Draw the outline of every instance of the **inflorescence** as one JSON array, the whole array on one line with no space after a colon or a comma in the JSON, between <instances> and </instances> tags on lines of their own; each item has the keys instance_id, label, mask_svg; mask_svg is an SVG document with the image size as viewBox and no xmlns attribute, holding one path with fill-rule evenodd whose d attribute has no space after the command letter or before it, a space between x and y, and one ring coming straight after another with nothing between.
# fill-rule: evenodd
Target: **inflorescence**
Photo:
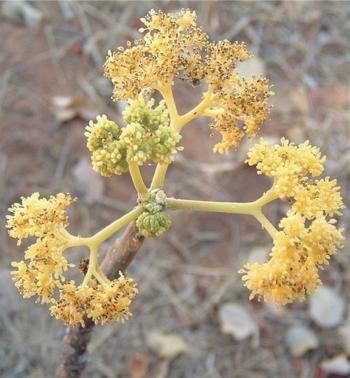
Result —
<instances>
[{"instance_id":1,"label":"inflorescence","mask_svg":"<svg viewBox=\"0 0 350 378\"><path fill-rule=\"evenodd\" d=\"M321 283L318 271L328 264L329 259L341 245L343 238L341 229L336 229L336 221L332 216L340 215L340 211L344 206L336 180L332 180L328 177L320 180L313 178L322 174L325 157L322 157L318 148L310 146L309 141L297 146L282 138L281 145L270 146L263 140L249 152L247 161L248 165L256 165L259 174L263 174L274 178L274 183L271 190L277 198L289 200L292 204L287 216L281 220L279 225L281 230L276 234L270 260L264 264L247 264L241 272L247 288L252 291L251 298L255 297L274 302L279 305L290 303L297 299L304 300L306 294L312 293Z\"/></svg>"},{"instance_id":2,"label":"inflorescence","mask_svg":"<svg viewBox=\"0 0 350 378\"><path fill-rule=\"evenodd\" d=\"M344 206L336 179L318 178L323 172L325 159L317 148L306 142L297 146L282 138L280 145L270 145L263 140L249 151L246 163L257 168L257 173L273 178L273 186L256 201L247 203L222 203L168 198L162 188L168 165L174 161L176 153L182 149L178 145L183 127L197 117L204 116L211 118L211 127L222 134L222 140L214 146L214 151L221 153L237 147L244 136L255 136L271 111L267 101L272 92L266 77L242 78L236 64L250 58L251 54L243 43L225 41L211 42L196 22L196 13L186 9L174 15L152 10L142 21L145 27L141 30L143 38L109 53L105 66L105 73L114 83L113 100L128 100L128 105L123 113L123 127L103 115L99 116L86 127L87 146L91 154L93 168L103 176L120 175L129 171L138 196L138 203L135 208L94 235L86 238L71 235L68 231L68 218L65 210L73 201L72 196L61 193L46 199L35 193L13 205L7 218L9 236L19 239L34 238L35 242L26 249L23 260L12 264L16 269L12 274L17 288L24 298L37 297L40 302L49 304L52 315L66 324L84 326L87 317L100 324L115 321L124 321L131 315L129 306L138 292L135 282L119 271L119 278L108 280L98 263L100 245L127 224L134 221L141 235L151 238L159 237L171 227L170 210L183 209L224 212L234 214L247 214L255 217L274 239L270 260L264 264L248 263L240 271L246 286L251 292L251 296L281 305L303 299L321 284L319 273L343 242L342 229L336 227L336 218ZM192 83L204 82L207 86L202 100L194 109L183 115L178 114L172 91L173 82L178 76ZM89 247L90 259L84 259L82 282L66 281L65 272L74 267L65 256L66 250L78 246ZM263 206L277 199L289 201L291 207L276 229L263 213ZM151 185L146 187L139 167L147 164L158 164ZM164 98L157 104L151 96L155 90Z\"/></svg>"},{"instance_id":3,"label":"inflorescence","mask_svg":"<svg viewBox=\"0 0 350 378\"><path fill-rule=\"evenodd\" d=\"M97 323L104 324L110 321L124 321L130 316L129 305L137 293L136 283L131 279L126 278L121 272L118 279L110 281L105 277L102 283L92 279L89 286L84 284L77 287L75 281L65 281L64 273L74 265L69 264L64 254L65 249L70 247L70 239L64 231L68 225L68 221L65 209L72 201L71 196L60 193L47 199L39 197L37 192L26 198L22 198L22 202L14 204L10 209L11 215L7 215L7 226L10 236L17 238L19 245L24 238L35 237L36 241L28 247L22 261L11 263L17 270L12 273L15 285L24 298L29 298L35 296L43 303L49 303L52 315L66 324L80 324L84 326L84 316L88 316Z\"/></svg>"},{"instance_id":4,"label":"inflorescence","mask_svg":"<svg viewBox=\"0 0 350 378\"><path fill-rule=\"evenodd\" d=\"M146 88L163 92L167 86L171 86L175 78L184 76L191 83L205 82L209 89L203 94L207 100L207 106L199 111L196 116L206 116L212 118L211 127L222 134L222 141L214 146L214 152L224 153L231 148L237 148L244 135L255 136L263 123L268 117L270 110L267 99L273 94L266 78L262 76L244 80L237 69L237 63L249 59L252 55L244 43L232 43L227 40L216 42L210 42L207 35L196 23L196 13L188 10L184 10L175 15L152 10L145 18L141 19L145 27L139 30L144 33L143 38L128 44L127 48L120 48L114 53L110 52L105 65L105 74L114 83L114 92L113 97L115 101L123 100L136 99L141 91Z\"/></svg>"}]
</instances>

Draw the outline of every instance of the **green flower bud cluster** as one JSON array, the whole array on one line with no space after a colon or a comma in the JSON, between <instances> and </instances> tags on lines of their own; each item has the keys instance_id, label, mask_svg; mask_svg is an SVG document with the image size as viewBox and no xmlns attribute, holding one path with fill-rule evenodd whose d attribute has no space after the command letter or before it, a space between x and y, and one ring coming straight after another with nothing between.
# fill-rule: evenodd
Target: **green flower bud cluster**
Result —
<instances>
[{"instance_id":1,"label":"green flower bud cluster","mask_svg":"<svg viewBox=\"0 0 350 378\"><path fill-rule=\"evenodd\" d=\"M141 94L138 99L129 101L129 105L123 113L126 126L121 128L114 122L107 119L106 115L98 116L95 122L91 121L86 129L87 145L92 155L93 168L103 176L120 175L128 170L128 162L134 162L141 166L150 160L155 163L170 164L174 159L175 153L182 148L176 146L181 138L180 134L169 126L169 121L168 112L163 102L154 108L154 99L147 102Z\"/></svg>"},{"instance_id":2,"label":"green flower bud cluster","mask_svg":"<svg viewBox=\"0 0 350 378\"><path fill-rule=\"evenodd\" d=\"M140 233L146 237L155 238L160 236L170 228L172 222L169 216L165 211L166 205L166 196L163 190L156 189L152 191L147 199L143 201L144 212L140 215L136 221L136 225L138 228Z\"/></svg>"},{"instance_id":3,"label":"green flower bud cluster","mask_svg":"<svg viewBox=\"0 0 350 378\"><path fill-rule=\"evenodd\" d=\"M98 172L103 176L109 177L113 174L120 175L128 170L128 164L126 160L127 151L123 143L118 139L121 134L121 129L116 123L108 119L105 114L101 116L97 116L96 122L90 121L88 127L87 125L85 135L87 138L87 146L92 155L91 157L94 170Z\"/></svg>"},{"instance_id":4,"label":"green flower bud cluster","mask_svg":"<svg viewBox=\"0 0 350 378\"><path fill-rule=\"evenodd\" d=\"M147 101L141 93L138 98L134 100L129 100L129 105L122 114L127 125L124 130L121 138L126 137L127 141L133 145L133 148L128 150L128 159L136 162L141 165L150 160L156 163L169 164L174 160L175 153L182 148L176 146L181 138L180 134L169 126L169 116L163 100L156 108L154 99Z\"/></svg>"}]
</instances>

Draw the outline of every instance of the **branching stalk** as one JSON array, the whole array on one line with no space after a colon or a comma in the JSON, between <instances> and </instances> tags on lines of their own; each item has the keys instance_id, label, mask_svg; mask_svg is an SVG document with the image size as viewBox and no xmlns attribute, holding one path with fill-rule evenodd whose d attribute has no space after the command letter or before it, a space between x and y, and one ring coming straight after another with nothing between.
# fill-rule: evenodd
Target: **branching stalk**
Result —
<instances>
[{"instance_id":1,"label":"branching stalk","mask_svg":"<svg viewBox=\"0 0 350 378\"><path fill-rule=\"evenodd\" d=\"M201 102L197 106L187 113L181 116L178 113L172 90L171 83L166 86L158 87L158 89L165 101L169 112L170 120L170 126L179 132L181 131L186 124L190 122L194 119L200 116L205 114L205 110L210 106L212 99L212 90L209 88ZM159 188L163 187L164 182L168 167L168 164L158 164L155 171L152 181L151 185L151 189Z\"/></svg>"},{"instance_id":2,"label":"branching stalk","mask_svg":"<svg viewBox=\"0 0 350 378\"><path fill-rule=\"evenodd\" d=\"M102 243L113 235L121 229L137 218L143 211L142 207L138 206L118 219L107 226L92 236L90 237L80 237L72 235L66 230L62 228L61 233L64 239L68 244L69 247L82 246L88 246L92 250L98 249L101 243Z\"/></svg>"},{"instance_id":3,"label":"branching stalk","mask_svg":"<svg viewBox=\"0 0 350 378\"><path fill-rule=\"evenodd\" d=\"M175 129L180 132L184 126L196 118L201 117L199 116L205 115L206 110L210 107L212 100L212 96L213 92L211 88L208 88L208 91L205 93L203 98L201 102L194 108L185 114L181 116L180 117L180 122L176 125Z\"/></svg>"},{"instance_id":4,"label":"branching stalk","mask_svg":"<svg viewBox=\"0 0 350 378\"><path fill-rule=\"evenodd\" d=\"M199 201L201 200L188 200L171 198L167 198L167 205L169 209L178 210L191 210L209 212L215 212L233 214L242 214L254 216L268 232L273 239L278 231L263 213L262 210L263 206L277 198L276 194L271 189L256 201L239 203L233 202Z\"/></svg>"}]
</instances>

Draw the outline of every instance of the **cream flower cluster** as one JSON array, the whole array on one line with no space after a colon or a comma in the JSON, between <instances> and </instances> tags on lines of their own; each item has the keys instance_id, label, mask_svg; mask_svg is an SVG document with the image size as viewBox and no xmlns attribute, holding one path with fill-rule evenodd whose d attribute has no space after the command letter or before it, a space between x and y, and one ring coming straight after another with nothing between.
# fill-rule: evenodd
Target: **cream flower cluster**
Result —
<instances>
[{"instance_id":1,"label":"cream flower cluster","mask_svg":"<svg viewBox=\"0 0 350 378\"><path fill-rule=\"evenodd\" d=\"M38 295L42 303L49 303L56 289L64 279L62 274L68 269L69 265L63 253L66 246L65 240L60 237L60 231L68 225L68 219L65 212L65 208L72 202L71 196L60 193L47 199L39 197L39 193L35 193L27 198L22 197L22 202L14 204L9 210L12 215L7 215L7 227L9 230L9 235L18 239L18 245L24 238L33 237L37 237L36 241L28 247L25 253L25 260L11 263L18 270L12 273L16 286L21 294L26 298Z\"/></svg>"},{"instance_id":2,"label":"cream flower cluster","mask_svg":"<svg viewBox=\"0 0 350 378\"><path fill-rule=\"evenodd\" d=\"M223 153L234 147L238 147L244 135L255 136L262 124L268 117L270 110L267 100L273 94L265 77L254 77L250 79L244 79L237 70L237 63L249 59L251 55L244 43L226 41L210 42L207 35L196 23L196 13L188 10L183 10L176 14L166 14L161 11L151 10L147 16L141 19L145 26L140 32L144 32L143 38L132 43L130 41L125 49L121 47L115 52L108 55L105 65L105 74L114 83L114 93L113 97L115 101L134 99L146 88L160 90L168 85L172 85L174 78L185 75L191 83L197 83L203 81L208 85L210 100L207 107L199 115L207 116L214 119L210 126L222 134L222 141L213 148L215 152Z\"/></svg>"},{"instance_id":3,"label":"cream flower cluster","mask_svg":"<svg viewBox=\"0 0 350 378\"><path fill-rule=\"evenodd\" d=\"M247 164L257 166L258 173L274 177L274 183L272 189L277 198L290 200L292 204L287 216L280 221L280 231L276 234L270 260L264 264L246 264L241 272L247 288L251 290L251 298L256 297L282 305L298 300L303 300L306 294L312 293L321 283L318 272L327 264L329 259L342 245L343 236L342 229L337 229L334 215L340 215L340 210L344 207L340 193L340 189L334 180L327 178L318 180L313 178L323 173L325 157L322 157L318 148L312 146L307 142L297 146L282 138L281 145L270 146L263 140L249 152Z\"/></svg>"},{"instance_id":4,"label":"cream flower cluster","mask_svg":"<svg viewBox=\"0 0 350 378\"><path fill-rule=\"evenodd\" d=\"M129 307L132 301L138 292L135 281L125 277L120 271L118 279L111 281L108 286L99 284L94 281L91 286L83 286L77 287L73 280L60 286L60 298L50 307L51 315L60 320L65 324L70 325L85 325L85 316L89 317L97 324L103 325L110 322L123 322L128 319L131 315Z\"/></svg>"},{"instance_id":5,"label":"cream flower cluster","mask_svg":"<svg viewBox=\"0 0 350 378\"><path fill-rule=\"evenodd\" d=\"M84 317L88 316L96 323L102 324L112 321L125 321L130 315L129 305L137 293L136 283L131 279L124 277L121 272L118 279L102 284L93 281L92 287L84 285L77 287L74 281L66 282L64 274L73 265L69 264L63 253L69 246L69 241L66 237L64 231L68 224L68 219L65 211L67 206L72 202L72 196L61 193L47 198L40 198L39 193L34 193L30 197L22 198L21 203L15 203L9 210L11 214L7 216L7 226L10 236L18 239L19 244L23 238L36 237L36 241L27 248L24 255L24 260L11 263L17 270L13 271L12 275L15 285L24 298L37 296L42 303L49 303L52 315L67 324L74 325L79 324L84 326ZM57 299L57 290L59 294Z\"/></svg>"}]
</instances>

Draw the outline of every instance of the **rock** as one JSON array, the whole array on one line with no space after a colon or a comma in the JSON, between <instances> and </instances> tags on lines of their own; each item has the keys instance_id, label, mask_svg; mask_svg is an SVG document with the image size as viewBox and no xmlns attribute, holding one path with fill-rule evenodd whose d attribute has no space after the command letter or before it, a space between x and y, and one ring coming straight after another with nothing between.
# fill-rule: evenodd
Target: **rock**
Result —
<instances>
[{"instance_id":1,"label":"rock","mask_svg":"<svg viewBox=\"0 0 350 378\"><path fill-rule=\"evenodd\" d=\"M335 374L345 376L349 376L350 372L350 363L347 358L345 354L340 354L342 355L335 356L334 358L322 361L320 365L322 369L323 370L327 373L331 374Z\"/></svg>"},{"instance_id":2,"label":"rock","mask_svg":"<svg viewBox=\"0 0 350 378\"><path fill-rule=\"evenodd\" d=\"M151 330L146 336L146 341L149 347L160 357L165 359L172 360L181 354L186 353L190 349L187 343L181 335L169 333L169 334L156 330Z\"/></svg>"},{"instance_id":3,"label":"rock","mask_svg":"<svg viewBox=\"0 0 350 378\"><path fill-rule=\"evenodd\" d=\"M345 350L349 357L350 355L350 305L348 308L348 314L347 318L343 324L338 328L337 329L337 333L340 337Z\"/></svg>"},{"instance_id":4,"label":"rock","mask_svg":"<svg viewBox=\"0 0 350 378\"><path fill-rule=\"evenodd\" d=\"M226 303L220 307L219 312L219 318L221 330L224 334L228 334L232 336L237 340L242 340L258 332L258 328L256 323L245 307L241 306L240 304L234 303Z\"/></svg>"},{"instance_id":5,"label":"rock","mask_svg":"<svg viewBox=\"0 0 350 378\"><path fill-rule=\"evenodd\" d=\"M290 328L287 333L285 339L287 345L290 351L293 356L297 357L301 356L309 350L315 349L319 346L319 341L316 335L313 330L305 326L298 325Z\"/></svg>"}]
</instances>

